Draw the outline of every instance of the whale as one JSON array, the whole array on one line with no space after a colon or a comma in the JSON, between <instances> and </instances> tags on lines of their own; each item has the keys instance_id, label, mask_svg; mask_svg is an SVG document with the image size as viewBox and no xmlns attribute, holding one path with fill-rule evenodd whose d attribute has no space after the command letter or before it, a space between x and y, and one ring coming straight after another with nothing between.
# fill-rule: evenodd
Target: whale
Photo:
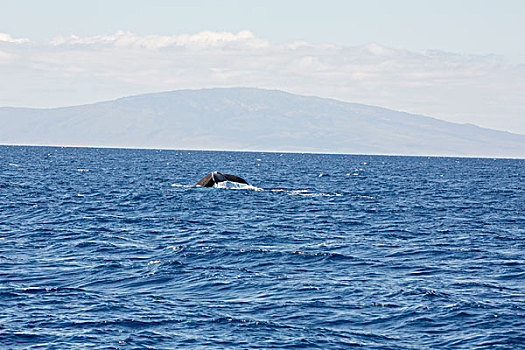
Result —
<instances>
[{"instance_id":1,"label":"whale","mask_svg":"<svg viewBox=\"0 0 525 350\"><path fill-rule=\"evenodd\" d=\"M196 183L197 186L208 187L212 187L216 184L220 182L228 181L233 182L249 185L247 181L240 177L235 175L229 174L225 174L215 171L208 174Z\"/></svg>"}]
</instances>

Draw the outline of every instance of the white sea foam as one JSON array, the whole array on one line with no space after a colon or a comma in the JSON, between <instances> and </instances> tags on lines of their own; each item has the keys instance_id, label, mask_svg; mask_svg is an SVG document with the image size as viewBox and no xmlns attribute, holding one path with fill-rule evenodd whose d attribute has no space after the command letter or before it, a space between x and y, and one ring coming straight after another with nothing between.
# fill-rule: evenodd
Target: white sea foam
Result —
<instances>
[{"instance_id":1,"label":"white sea foam","mask_svg":"<svg viewBox=\"0 0 525 350\"><path fill-rule=\"evenodd\" d=\"M309 190L301 189L296 190L278 189L265 189L250 185L246 184L233 182L229 181L225 181L214 184L214 188L222 189L239 190L267 191L272 192L283 192L289 195L294 195L310 197L334 197L343 196L343 194L337 193L329 193L317 192ZM200 187L202 186L191 185L187 185L174 183L170 185L173 187L185 188Z\"/></svg>"},{"instance_id":2,"label":"white sea foam","mask_svg":"<svg viewBox=\"0 0 525 350\"><path fill-rule=\"evenodd\" d=\"M225 181L217 183L212 187L226 189L242 190L246 190L263 191L263 189L251 185L240 183L228 181Z\"/></svg>"},{"instance_id":3,"label":"white sea foam","mask_svg":"<svg viewBox=\"0 0 525 350\"><path fill-rule=\"evenodd\" d=\"M273 192L284 192L290 195L294 195L310 197L327 197L342 196L342 194L338 193L326 193L318 192L307 190L301 189L303 190L291 190L279 189L270 190Z\"/></svg>"},{"instance_id":4,"label":"white sea foam","mask_svg":"<svg viewBox=\"0 0 525 350\"><path fill-rule=\"evenodd\" d=\"M188 188L190 187L194 187L194 185L188 185L174 183L170 185L173 187L184 187Z\"/></svg>"}]
</instances>

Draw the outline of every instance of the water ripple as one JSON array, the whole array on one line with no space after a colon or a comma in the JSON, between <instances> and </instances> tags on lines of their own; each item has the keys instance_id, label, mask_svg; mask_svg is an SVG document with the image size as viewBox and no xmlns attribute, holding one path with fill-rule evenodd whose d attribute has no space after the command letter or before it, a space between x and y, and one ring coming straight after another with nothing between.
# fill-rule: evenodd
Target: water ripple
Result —
<instances>
[{"instance_id":1,"label":"water ripple","mask_svg":"<svg viewBox=\"0 0 525 350\"><path fill-rule=\"evenodd\" d=\"M519 348L525 341L525 211L524 160L215 152L99 149L0 146L0 342L3 348L166 348L318 348L343 349L357 347L376 349L451 348ZM202 175L216 169L245 177L253 186L222 185L217 188L200 188L193 185Z\"/></svg>"}]
</instances>

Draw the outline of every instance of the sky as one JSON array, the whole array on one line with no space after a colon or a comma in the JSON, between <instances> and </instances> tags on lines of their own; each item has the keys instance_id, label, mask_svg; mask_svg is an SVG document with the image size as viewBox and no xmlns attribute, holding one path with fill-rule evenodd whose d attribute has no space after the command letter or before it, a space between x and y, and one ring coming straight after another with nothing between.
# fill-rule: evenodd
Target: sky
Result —
<instances>
[{"instance_id":1,"label":"sky","mask_svg":"<svg viewBox=\"0 0 525 350\"><path fill-rule=\"evenodd\" d=\"M0 20L0 106L55 107L89 103L142 93L191 88L242 86L269 88L385 107L462 123L473 123L481 126L525 134L525 47L522 36L525 31L525 1L442 0L354 1L294 1L235 1L169 1L155 0L57 1L1 0Z\"/></svg>"}]
</instances>

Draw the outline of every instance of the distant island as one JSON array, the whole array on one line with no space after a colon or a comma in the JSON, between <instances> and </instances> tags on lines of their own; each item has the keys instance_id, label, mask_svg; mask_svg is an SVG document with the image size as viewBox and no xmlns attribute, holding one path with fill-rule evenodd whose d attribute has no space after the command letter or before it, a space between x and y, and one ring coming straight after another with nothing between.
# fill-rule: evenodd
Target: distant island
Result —
<instances>
[{"instance_id":1,"label":"distant island","mask_svg":"<svg viewBox=\"0 0 525 350\"><path fill-rule=\"evenodd\" d=\"M0 144L113 147L212 150L230 150L366 154L510 157L525 158L525 135L488 129L469 124L452 123L429 117L396 111L383 108L317 97L297 95L281 91L250 88L216 88L212 89L184 90L146 94L86 105L48 109L13 108L9 107L0 108Z\"/></svg>"}]
</instances>

